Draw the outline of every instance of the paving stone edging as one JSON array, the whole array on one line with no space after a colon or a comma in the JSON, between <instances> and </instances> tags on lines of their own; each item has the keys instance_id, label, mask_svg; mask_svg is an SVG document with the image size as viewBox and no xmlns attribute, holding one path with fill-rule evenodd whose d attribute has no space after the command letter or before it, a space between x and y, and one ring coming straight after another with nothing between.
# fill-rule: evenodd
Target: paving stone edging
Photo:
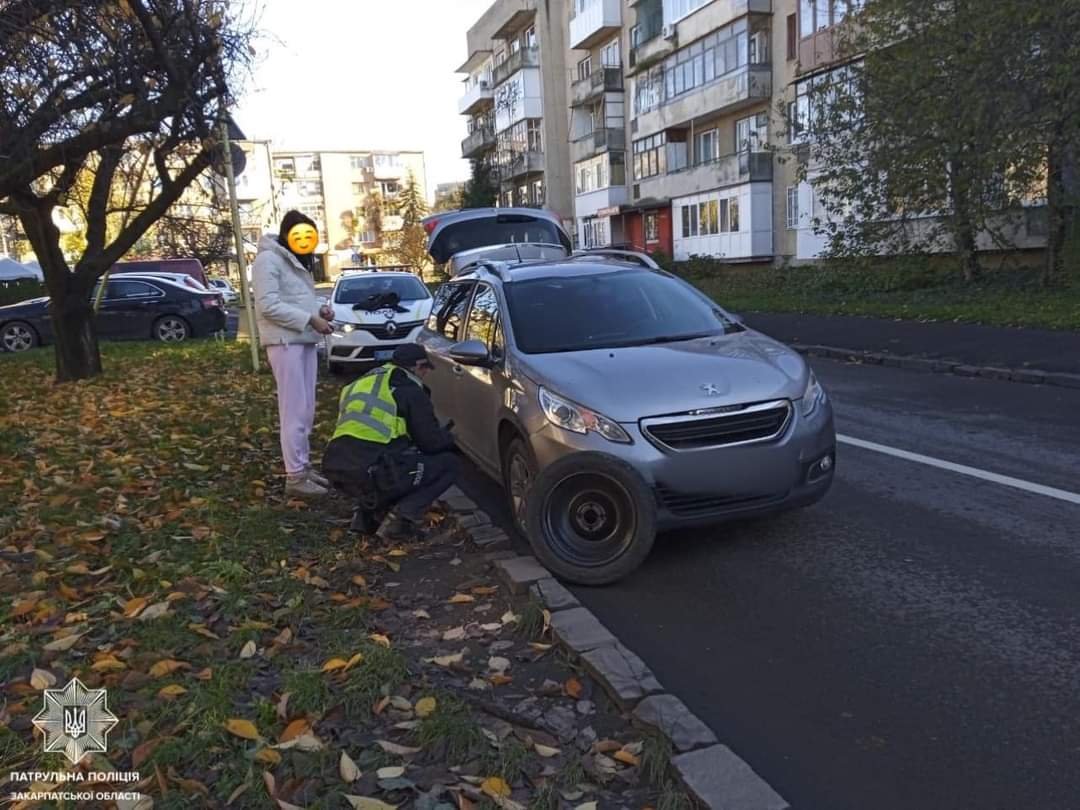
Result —
<instances>
[{"instance_id":1,"label":"paving stone edging","mask_svg":"<svg viewBox=\"0 0 1080 810\"><path fill-rule=\"evenodd\" d=\"M492 524L489 516L457 487L453 487L440 499L447 505L458 528L466 534L479 549L490 552L501 580L515 596L530 593L550 611L552 632L559 644L580 662L623 711L630 714L633 724L661 732L670 742L674 752L670 763L689 792L709 810L784 810L790 805L730 749L719 742L714 732L676 697L667 692L641 659L627 648L586 608L532 556L520 556L510 550L510 537Z\"/></svg>"},{"instance_id":2,"label":"paving stone edging","mask_svg":"<svg viewBox=\"0 0 1080 810\"><path fill-rule=\"evenodd\" d=\"M803 354L847 361L857 361L870 364L917 370L934 373L947 373L959 376L976 377L1031 384L1049 385L1068 388L1080 389L1080 374L1047 371L1036 369L1017 369L1001 367L968 365L959 362L845 348L810 344L790 343L791 347Z\"/></svg>"}]
</instances>

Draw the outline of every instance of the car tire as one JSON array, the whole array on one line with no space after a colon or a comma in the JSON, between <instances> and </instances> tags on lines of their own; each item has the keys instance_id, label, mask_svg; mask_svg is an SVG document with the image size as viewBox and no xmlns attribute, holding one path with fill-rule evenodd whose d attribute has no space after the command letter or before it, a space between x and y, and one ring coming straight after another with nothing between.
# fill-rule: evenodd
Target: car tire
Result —
<instances>
[{"instance_id":1,"label":"car tire","mask_svg":"<svg viewBox=\"0 0 1080 810\"><path fill-rule=\"evenodd\" d=\"M508 444L502 456L502 479L510 514L516 528L523 536L527 536L526 509L529 491L536 478L538 466L529 446L519 437L515 437Z\"/></svg>"},{"instance_id":2,"label":"car tire","mask_svg":"<svg viewBox=\"0 0 1080 810\"><path fill-rule=\"evenodd\" d=\"M526 505L527 536L535 556L559 578L579 585L606 585L624 578L642 564L654 545L657 524L655 498L651 488L631 465L610 455L594 452L582 452L563 457L544 469L534 479Z\"/></svg>"},{"instance_id":3,"label":"car tire","mask_svg":"<svg viewBox=\"0 0 1080 810\"><path fill-rule=\"evenodd\" d=\"M37 333L31 325L23 321L11 321L0 328L0 344L5 352L20 353L34 348L40 345L40 339Z\"/></svg>"},{"instance_id":4,"label":"car tire","mask_svg":"<svg viewBox=\"0 0 1080 810\"><path fill-rule=\"evenodd\" d=\"M155 321L152 328L152 337L160 342L169 343L177 343L186 341L191 335L191 329L189 325L182 317L174 315L165 315Z\"/></svg>"}]
</instances>

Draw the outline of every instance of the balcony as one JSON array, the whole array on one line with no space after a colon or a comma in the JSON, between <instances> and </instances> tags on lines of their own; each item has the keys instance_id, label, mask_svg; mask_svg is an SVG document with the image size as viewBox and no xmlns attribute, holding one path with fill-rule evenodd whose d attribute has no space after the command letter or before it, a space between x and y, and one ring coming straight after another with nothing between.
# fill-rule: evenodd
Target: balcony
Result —
<instances>
[{"instance_id":1,"label":"balcony","mask_svg":"<svg viewBox=\"0 0 1080 810\"><path fill-rule=\"evenodd\" d=\"M734 113L744 108L770 100L772 92L772 74L770 64L755 64L744 66L713 81L682 94L654 109L638 116L631 124L635 139L663 130L680 127L705 115Z\"/></svg>"},{"instance_id":2,"label":"balcony","mask_svg":"<svg viewBox=\"0 0 1080 810\"><path fill-rule=\"evenodd\" d=\"M657 176L635 181L634 187L636 199L650 198L669 199L717 189L741 185L746 183L771 182L773 178L773 155L769 152L741 152Z\"/></svg>"},{"instance_id":3,"label":"balcony","mask_svg":"<svg viewBox=\"0 0 1080 810\"><path fill-rule=\"evenodd\" d=\"M572 142L571 147L571 160L575 163L595 156L609 150L624 150L626 145L625 138L625 130L616 128L600 128Z\"/></svg>"},{"instance_id":4,"label":"balcony","mask_svg":"<svg viewBox=\"0 0 1080 810\"><path fill-rule=\"evenodd\" d=\"M622 184L615 184L608 187L576 195L575 200L575 217L582 218L597 216L610 216L613 209L617 209L629 201L628 188Z\"/></svg>"},{"instance_id":5,"label":"balcony","mask_svg":"<svg viewBox=\"0 0 1080 810\"><path fill-rule=\"evenodd\" d=\"M545 166L544 153L535 151L527 151L514 156L510 162L501 167L500 178L502 182L508 183L527 175L544 171Z\"/></svg>"},{"instance_id":6,"label":"balcony","mask_svg":"<svg viewBox=\"0 0 1080 810\"><path fill-rule=\"evenodd\" d=\"M664 36L663 13L661 8L646 10L643 6L638 13L638 23L631 28L630 37L631 48L629 58L629 67L634 70L644 69L673 52L676 44L674 34L669 31L668 36Z\"/></svg>"},{"instance_id":7,"label":"balcony","mask_svg":"<svg viewBox=\"0 0 1080 810\"><path fill-rule=\"evenodd\" d=\"M570 45L571 49L586 49L592 47L621 28L621 0L585 0L588 4L571 19L569 25Z\"/></svg>"},{"instance_id":8,"label":"balcony","mask_svg":"<svg viewBox=\"0 0 1080 810\"><path fill-rule=\"evenodd\" d=\"M378 180L401 180L406 174L406 167L400 163L396 164L380 164L376 162L373 167L372 176Z\"/></svg>"},{"instance_id":9,"label":"balcony","mask_svg":"<svg viewBox=\"0 0 1080 810\"><path fill-rule=\"evenodd\" d=\"M571 87L570 107L579 107L591 103L607 92L620 92L624 90L623 78L621 68L615 67L604 67L592 71L588 77L574 82Z\"/></svg>"},{"instance_id":10,"label":"balcony","mask_svg":"<svg viewBox=\"0 0 1080 810\"><path fill-rule=\"evenodd\" d=\"M538 48L523 48L498 65L494 68L492 81L494 86L498 86L520 70L526 68L538 68L540 64Z\"/></svg>"},{"instance_id":11,"label":"balcony","mask_svg":"<svg viewBox=\"0 0 1080 810\"><path fill-rule=\"evenodd\" d=\"M478 127L463 140L461 144L462 157L466 159L474 158L483 152L491 148L495 145L495 135L493 129L489 127Z\"/></svg>"},{"instance_id":12,"label":"balcony","mask_svg":"<svg viewBox=\"0 0 1080 810\"><path fill-rule=\"evenodd\" d=\"M493 102L493 86L489 80L481 80L472 85L459 100L459 115L470 115L480 110L491 106Z\"/></svg>"}]
</instances>

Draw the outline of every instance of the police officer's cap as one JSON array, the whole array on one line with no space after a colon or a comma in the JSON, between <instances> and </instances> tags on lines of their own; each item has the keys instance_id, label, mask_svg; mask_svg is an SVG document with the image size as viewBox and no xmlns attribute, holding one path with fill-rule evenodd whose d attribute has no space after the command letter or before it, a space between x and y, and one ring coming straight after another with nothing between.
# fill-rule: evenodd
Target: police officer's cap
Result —
<instances>
[{"instance_id":1,"label":"police officer's cap","mask_svg":"<svg viewBox=\"0 0 1080 810\"><path fill-rule=\"evenodd\" d=\"M414 343L408 343L398 346L394 351L392 357L392 362L396 365L406 368L413 368L419 363L428 361L428 356L424 347Z\"/></svg>"}]
</instances>

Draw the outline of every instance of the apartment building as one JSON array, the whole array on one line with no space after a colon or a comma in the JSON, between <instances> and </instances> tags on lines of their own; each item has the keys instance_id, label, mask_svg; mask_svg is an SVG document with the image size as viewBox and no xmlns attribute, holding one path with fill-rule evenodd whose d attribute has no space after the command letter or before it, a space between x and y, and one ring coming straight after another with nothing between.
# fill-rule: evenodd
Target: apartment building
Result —
<instances>
[{"instance_id":1,"label":"apartment building","mask_svg":"<svg viewBox=\"0 0 1080 810\"><path fill-rule=\"evenodd\" d=\"M277 207L282 212L293 209L303 212L317 223L321 240L316 252L327 278L333 278L345 267L370 263L380 248L380 234L401 229L403 223L394 202L411 175L427 199L425 162L423 152L354 150L314 151L274 151L272 155L274 193ZM372 208L378 202L378 211Z\"/></svg>"},{"instance_id":2,"label":"apartment building","mask_svg":"<svg viewBox=\"0 0 1080 810\"><path fill-rule=\"evenodd\" d=\"M459 102L459 112L467 118L468 137L462 142L462 157L485 162L493 168L499 181L499 205L544 207L558 214L572 228L574 207L570 175L566 66L565 0L497 0L467 32L468 59L457 71L465 75L464 92Z\"/></svg>"}]
</instances>

